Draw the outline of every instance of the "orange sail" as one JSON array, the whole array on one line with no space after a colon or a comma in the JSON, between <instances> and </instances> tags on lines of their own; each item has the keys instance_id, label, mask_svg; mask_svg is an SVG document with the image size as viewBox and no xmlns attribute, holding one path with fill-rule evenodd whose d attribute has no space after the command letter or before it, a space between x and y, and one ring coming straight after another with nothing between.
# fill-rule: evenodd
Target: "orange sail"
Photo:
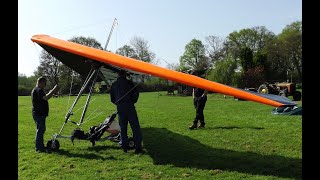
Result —
<instances>
[{"instance_id":1,"label":"orange sail","mask_svg":"<svg viewBox=\"0 0 320 180\"><path fill-rule=\"evenodd\" d=\"M293 106L297 104L285 97L269 94L263 94L232 87L205 79L192 75L165 68L149 63L123 56L110 52L67 41L56 38L46 35L35 35L30 39L41 46L63 63L69 63L73 69L81 68L76 64L82 61L91 60L104 63L107 66L114 66L159 77L181 83L189 86L196 87L223 94L233 96L239 98L277 107L286 106ZM69 60L61 60L64 58Z\"/></svg>"}]
</instances>

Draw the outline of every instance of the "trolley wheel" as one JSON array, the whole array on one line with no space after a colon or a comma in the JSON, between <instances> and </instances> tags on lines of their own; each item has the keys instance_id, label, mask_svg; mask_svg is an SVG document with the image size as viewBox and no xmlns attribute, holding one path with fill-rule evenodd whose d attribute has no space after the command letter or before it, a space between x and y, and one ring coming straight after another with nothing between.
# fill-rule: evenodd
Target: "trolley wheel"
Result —
<instances>
[{"instance_id":1,"label":"trolley wheel","mask_svg":"<svg viewBox=\"0 0 320 180\"><path fill-rule=\"evenodd\" d=\"M60 147L60 144L58 140L56 139L57 140L52 141L54 140L49 140L47 143L47 148L48 148L53 151L57 151Z\"/></svg>"},{"instance_id":2,"label":"trolley wheel","mask_svg":"<svg viewBox=\"0 0 320 180\"><path fill-rule=\"evenodd\" d=\"M260 85L257 91L260 93L262 93L269 94L269 90L266 84L261 84L263 85Z\"/></svg>"},{"instance_id":3,"label":"trolley wheel","mask_svg":"<svg viewBox=\"0 0 320 180\"><path fill-rule=\"evenodd\" d=\"M135 147L135 143L133 137L129 137L131 138L128 138L128 145L129 149L134 149Z\"/></svg>"}]
</instances>

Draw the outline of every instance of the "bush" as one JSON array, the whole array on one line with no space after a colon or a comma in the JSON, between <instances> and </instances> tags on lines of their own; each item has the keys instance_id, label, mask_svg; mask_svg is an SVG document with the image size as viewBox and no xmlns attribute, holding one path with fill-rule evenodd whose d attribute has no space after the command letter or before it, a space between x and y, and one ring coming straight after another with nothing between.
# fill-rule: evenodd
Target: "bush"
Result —
<instances>
[{"instance_id":1,"label":"bush","mask_svg":"<svg viewBox=\"0 0 320 180\"><path fill-rule=\"evenodd\" d=\"M31 94L32 89L29 89L23 86L18 86L18 96L30 96Z\"/></svg>"},{"instance_id":2,"label":"bush","mask_svg":"<svg viewBox=\"0 0 320 180\"><path fill-rule=\"evenodd\" d=\"M297 85L296 83L296 89L302 89L302 83L298 83Z\"/></svg>"}]
</instances>

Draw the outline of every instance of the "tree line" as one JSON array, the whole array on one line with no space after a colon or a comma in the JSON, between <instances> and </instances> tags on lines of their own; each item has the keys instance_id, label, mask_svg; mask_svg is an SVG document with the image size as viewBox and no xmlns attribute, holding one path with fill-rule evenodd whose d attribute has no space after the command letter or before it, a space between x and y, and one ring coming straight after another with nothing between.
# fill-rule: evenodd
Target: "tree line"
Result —
<instances>
[{"instance_id":1,"label":"tree line","mask_svg":"<svg viewBox=\"0 0 320 180\"><path fill-rule=\"evenodd\" d=\"M206 36L204 42L195 38L185 45L185 50L179 59L179 63L175 64L168 64L167 68L182 72L188 73L193 70L201 70L205 72L207 79L224 84L240 88L251 87L257 88L261 83L278 81L277 82L291 81L302 84L302 21L296 21L284 27L280 34L276 35L263 26L258 26L231 32L227 37L221 37L212 35ZM70 94L70 85L72 81L74 93L79 91L85 78L62 63L46 51L42 50L40 54L40 64L34 72L32 76L28 77L18 72L18 95L30 95L32 89L35 85L37 77L42 76L46 76L48 80L48 89L55 84L60 84L60 93L65 94ZM135 37L131 38L130 42L117 49L115 53L149 63L157 64L156 54L150 50L149 42L141 37ZM168 81L155 77L144 79L143 85L146 91L161 90L165 89ZM69 41L74 42L99 49L103 49L100 43L92 37L72 37ZM96 88L98 92L100 88ZM96 85L101 87L101 84ZM155 88L155 86L162 88Z\"/></svg>"}]
</instances>

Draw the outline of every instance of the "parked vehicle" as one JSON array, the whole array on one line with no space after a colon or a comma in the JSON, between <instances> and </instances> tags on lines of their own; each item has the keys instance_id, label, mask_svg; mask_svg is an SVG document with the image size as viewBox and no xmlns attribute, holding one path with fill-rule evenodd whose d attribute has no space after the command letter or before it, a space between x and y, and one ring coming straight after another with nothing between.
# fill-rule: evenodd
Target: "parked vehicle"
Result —
<instances>
[{"instance_id":1,"label":"parked vehicle","mask_svg":"<svg viewBox=\"0 0 320 180\"><path fill-rule=\"evenodd\" d=\"M294 101L300 101L301 99L301 92L296 90L296 84L294 83L289 83L285 82L281 83L270 84L266 82L266 83L260 85L257 91L260 93L274 94L287 97L290 96L292 96Z\"/></svg>"}]
</instances>

